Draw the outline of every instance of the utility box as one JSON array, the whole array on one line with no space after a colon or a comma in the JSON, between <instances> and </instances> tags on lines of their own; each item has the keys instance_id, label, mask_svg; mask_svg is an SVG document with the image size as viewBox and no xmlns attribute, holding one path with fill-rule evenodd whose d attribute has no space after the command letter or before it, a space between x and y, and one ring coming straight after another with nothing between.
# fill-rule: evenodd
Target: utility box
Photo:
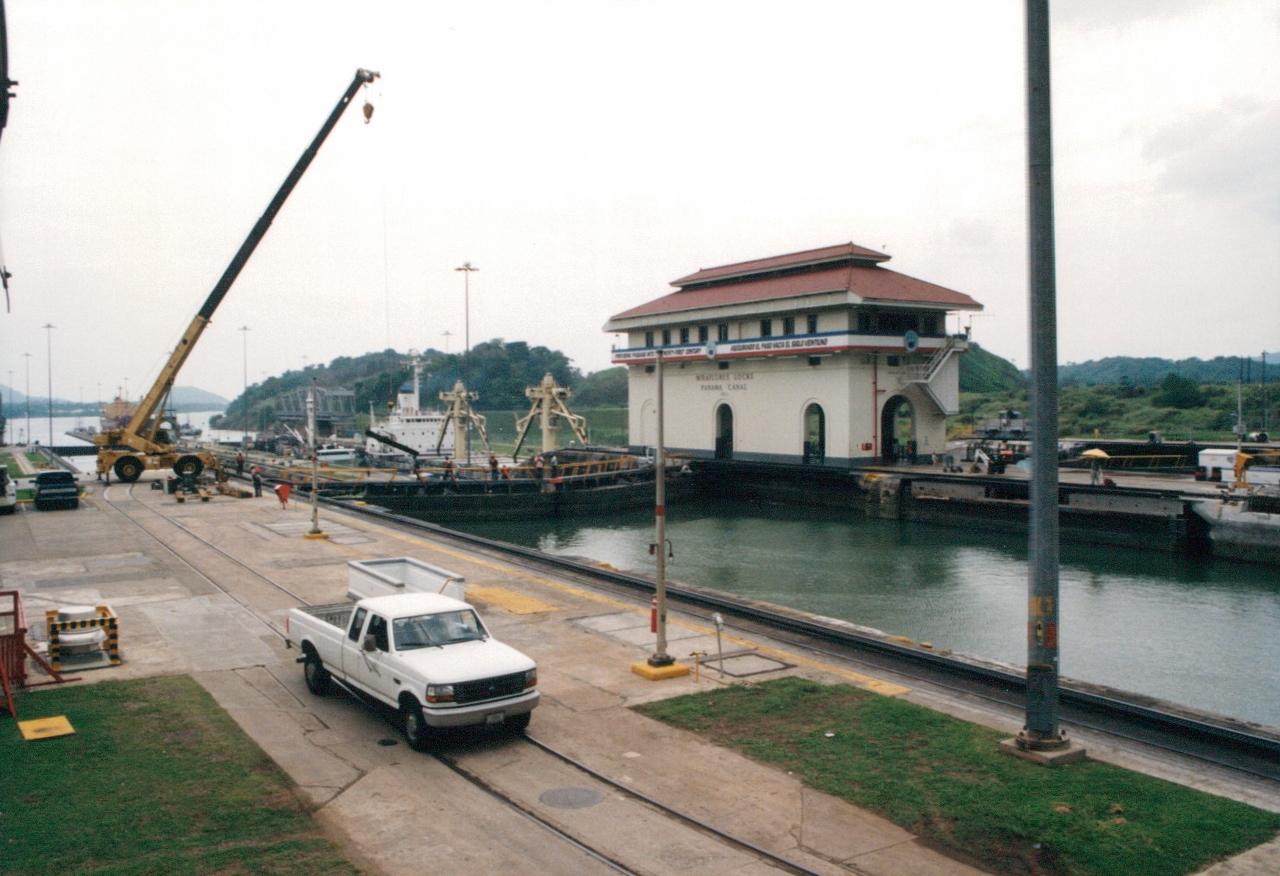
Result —
<instances>
[{"instance_id":1,"label":"utility box","mask_svg":"<svg viewBox=\"0 0 1280 876\"><path fill-rule=\"evenodd\" d=\"M388 558L348 562L349 582L348 597L355 600L378 596L406 593L437 593L465 602L465 579L462 575L410 558Z\"/></svg>"}]
</instances>

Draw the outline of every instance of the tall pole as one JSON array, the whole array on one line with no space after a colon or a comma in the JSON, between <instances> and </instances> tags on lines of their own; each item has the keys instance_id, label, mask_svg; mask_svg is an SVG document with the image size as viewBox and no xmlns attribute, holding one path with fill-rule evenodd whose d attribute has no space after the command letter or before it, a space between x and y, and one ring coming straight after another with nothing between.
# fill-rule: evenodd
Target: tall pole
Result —
<instances>
[{"instance_id":1,"label":"tall pole","mask_svg":"<svg viewBox=\"0 0 1280 876\"><path fill-rule=\"evenodd\" d=\"M53 417L52 396L53 396L52 387L51 344L51 332L54 327L50 322L43 327L47 332L47 366L48 388L48 417L49 433L48 442L51 447L54 442Z\"/></svg>"},{"instance_id":2,"label":"tall pole","mask_svg":"<svg viewBox=\"0 0 1280 876\"><path fill-rule=\"evenodd\" d=\"M26 443L30 446L31 440L30 401L30 360L31 354L25 351L24 356L26 360L26 388L25 392L26 400Z\"/></svg>"},{"instance_id":3,"label":"tall pole","mask_svg":"<svg viewBox=\"0 0 1280 876\"><path fill-rule=\"evenodd\" d=\"M1054 232L1048 0L1026 0L1029 226L1029 294L1033 432L1030 495L1030 548L1026 725L1017 738L1017 747L1041 752L1066 748L1069 744L1058 726L1059 630L1058 413L1056 324L1055 236Z\"/></svg>"},{"instance_id":4,"label":"tall pole","mask_svg":"<svg viewBox=\"0 0 1280 876\"><path fill-rule=\"evenodd\" d=\"M244 431L242 441L242 447L247 449L248 445L247 436L247 431L249 423L249 405L247 397L247 334L250 328L246 325L241 328L243 342L242 346L243 370L243 387L242 404L243 402Z\"/></svg>"},{"instance_id":5,"label":"tall pole","mask_svg":"<svg viewBox=\"0 0 1280 876\"><path fill-rule=\"evenodd\" d=\"M318 468L317 445L317 378L313 375L306 401L306 406L308 422L308 431L310 442L312 528L304 537L311 538L325 538L326 536L320 529L318 523Z\"/></svg>"},{"instance_id":6,"label":"tall pole","mask_svg":"<svg viewBox=\"0 0 1280 876\"><path fill-rule=\"evenodd\" d=\"M454 270L464 272L464 340L465 344L464 363L464 384L470 383L470 366L469 353L470 349L469 334L469 274L479 270L468 261ZM471 457L470 432L471 424L470 417L468 416L464 433L464 450L466 462L470 465Z\"/></svg>"},{"instance_id":7,"label":"tall pole","mask_svg":"<svg viewBox=\"0 0 1280 876\"><path fill-rule=\"evenodd\" d=\"M1267 407L1268 403L1267 394L1267 364L1266 360L1267 354L1264 350L1261 356L1262 407L1262 419L1261 428L1263 432L1267 432L1268 428L1268 414Z\"/></svg>"},{"instance_id":8,"label":"tall pole","mask_svg":"<svg viewBox=\"0 0 1280 876\"><path fill-rule=\"evenodd\" d=\"M656 411L657 419L655 465L656 470L655 479L655 553L656 559L655 582L656 616L656 637L655 653L647 660L651 667L663 667L672 665L675 661L667 652L666 623L666 594L665 561L666 557L664 407L663 352L660 348L656 353L655 373L656 377Z\"/></svg>"}]
</instances>

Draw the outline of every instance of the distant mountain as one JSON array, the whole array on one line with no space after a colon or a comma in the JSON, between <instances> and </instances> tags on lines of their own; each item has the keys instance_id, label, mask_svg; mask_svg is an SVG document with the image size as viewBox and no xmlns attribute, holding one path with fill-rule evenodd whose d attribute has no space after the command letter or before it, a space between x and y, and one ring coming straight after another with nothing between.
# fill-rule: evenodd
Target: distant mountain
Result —
<instances>
[{"instance_id":1,"label":"distant mountain","mask_svg":"<svg viewBox=\"0 0 1280 876\"><path fill-rule=\"evenodd\" d=\"M176 411L224 411L229 404L229 400L216 394L194 387L175 386L171 393L171 408Z\"/></svg>"},{"instance_id":2,"label":"distant mountain","mask_svg":"<svg viewBox=\"0 0 1280 876\"><path fill-rule=\"evenodd\" d=\"M194 387L175 387L172 391L170 409L177 412L208 411L222 411L228 406L229 400L210 392ZM0 385L0 393L6 406L24 404L27 398L21 391ZM55 409L75 409L96 407L97 403L93 401L77 402L54 397L53 404ZM32 405L48 405L47 397L31 396Z\"/></svg>"},{"instance_id":3,"label":"distant mountain","mask_svg":"<svg viewBox=\"0 0 1280 876\"><path fill-rule=\"evenodd\" d=\"M1158 386L1170 374L1201 384L1235 384L1242 376L1246 383L1260 381L1263 372L1261 358L1231 357L1220 356L1210 360L1195 358L1172 360L1159 358L1113 357L1059 366L1059 383L1066 386L1111 385L1127 384L1144 387ZM1274 359L1267 363L1268 380L1280 376L1280 369Z\"/></svg>"}]
</instances>

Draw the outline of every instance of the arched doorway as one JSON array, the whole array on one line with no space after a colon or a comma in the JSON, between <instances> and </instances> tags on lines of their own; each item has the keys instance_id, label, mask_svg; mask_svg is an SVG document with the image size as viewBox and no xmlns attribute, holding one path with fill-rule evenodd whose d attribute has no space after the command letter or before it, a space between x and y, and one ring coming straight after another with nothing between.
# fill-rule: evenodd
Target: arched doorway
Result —
<instances>
[{"instance_id":1,"label":"arched doorway","mask_svg":"<svg viewBox=\"0 0 1280 876\"><path fill-rule=\"evenodd\" d=\"M804 423L803 464L823 465L825 456L825 415L821 406L813 402L805 408Z\"/></svg>"},{"instance_id":2,"label":"arched doorway","mask_svg":"<svg viewBox=\"0 0 1280 876\"><path fill-rule=\"evenodd\" d=\"M881 459L884 464L891 464L895 462L914 462L916 448L914 411L911 403L905 396L897 395L887 401L881 413Z\"/></svg>"},{"instance_id":3,"label":"arched doorway","mask_svg":"<svg viewBox=\"0 0 1280 876\"><path fill-rule=\"evenodd\" d=\"M733 459L733 413L729 405L723 404L716 409L715 418L716 429L715 434L715 458L729 460Z\"/></svg>"}]
</instances>

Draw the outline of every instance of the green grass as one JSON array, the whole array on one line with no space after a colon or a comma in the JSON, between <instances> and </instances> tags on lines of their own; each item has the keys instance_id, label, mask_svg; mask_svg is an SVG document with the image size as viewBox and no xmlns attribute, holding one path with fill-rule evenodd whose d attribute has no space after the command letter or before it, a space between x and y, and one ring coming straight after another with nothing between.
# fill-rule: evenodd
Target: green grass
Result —
<instances>
[{"instance_id":1,"label":"green grass","mask_svg":"<svg viewBox=\"0 0 1280 876\"><path fill-rule=\"evenodd\" d=\"M19 694L19 720L66 715L76 733L63 737L26 742L6 712L0 719L0 870L8 876L46 876L50 874L164 874L168 876L238 874L354 874L359 873L320 832L294 793L290 781L191 678L183 676L116 682Z\"/></svg>"},{"instance_id":2,"label":"green grass","mask_svg":"<svg viewBox=\"0 0 1280 876\"><path fill-rule=\"evenodd\" d=\"M636 710L796 774L805 784L872 811L933 842L972 857L995 872L1028 873L1038 857L1039 873L1065 876L1178 876L1273 839L1280 830L1280 815L1095 761L1049 769L998 752L1000 733L905 702L842 685L829 686L793 677L756 685L739 686L642 705Z\"/></svg>"}]
</instances>

